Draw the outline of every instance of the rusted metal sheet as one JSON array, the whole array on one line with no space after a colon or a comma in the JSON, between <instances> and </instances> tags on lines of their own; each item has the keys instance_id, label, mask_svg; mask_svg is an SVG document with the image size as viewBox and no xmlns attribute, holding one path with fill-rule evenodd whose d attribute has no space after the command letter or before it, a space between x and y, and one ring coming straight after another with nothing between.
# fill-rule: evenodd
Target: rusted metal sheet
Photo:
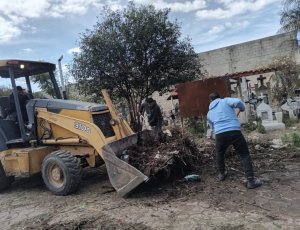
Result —
<instances>
[{"instance_id":1,"label":"rusted metal sheet","mask_svg":"<svg viewBox=\"0 0 300 230\"><path fill-rule=\"evenodd\" d=\"M184 118L189 117L204 115L208 113L209 108L209 104L208 97L211 93L216 92L220 94L221 98L230 97L230 84L229 79L226 75L226 77L214 78L209 78L202 80L187 83L183 84L177 85L177 89L179 102L180 116Z\"/></svg>"}]
</instances>

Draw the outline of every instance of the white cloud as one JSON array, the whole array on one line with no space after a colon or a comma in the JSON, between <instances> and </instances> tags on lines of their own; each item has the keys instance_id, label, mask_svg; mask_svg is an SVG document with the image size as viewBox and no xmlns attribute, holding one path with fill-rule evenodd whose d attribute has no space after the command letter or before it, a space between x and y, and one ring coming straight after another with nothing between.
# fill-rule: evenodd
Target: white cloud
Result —
<instances>
[{"instance_id":1,"label":"white cloud","mask_svg":"<svg viewBox=\"0 0 300 230\"><path fill-rule=\"evenodd\" d=\"M78 53L81 52L80 47L74 47L76 48L72 48L67 51L68 54Z\"/></svg>"},{"instance_id":2,"label":"white cloud","mask_svg":"<svg viewBox=\"0 0 300 230\"><path fill-rule=\"evenodd\" d=\"M111 0L107 0L105 4L109 6L111 6L109 7L113 10L121 9L122 7L122 6L119 0L115 1Z\"/></svg>"},{"instance_id":3,"label":"white cloud","mask_svg":"<svg viewBox=\"0 0 300 230\"><path fill-rule=\"evenodd\" d=\"M226 26L230 28L247 27L245 26L249 25L249 22L247 21L243 21L245 22L230 23L225 23L225 27Z\"/></svg>"},{"instance_id":4,"label":"white cloud","mask_svg":"<svg viewBox=\"0 0 300 230\"><path fill-rule=\"evenodd\" d=\"M220 32L224 30L226 28L222 25L218 26L214 26L211 30L208 31L209 34L215 34Z\"/></svg>"},{"instance_id":5,"label":"white cloud","mask_svg":"<svg viewBox=\"0 0 300 230\"><path fill-rule=\"evenodd\" d=\"M1 12L5 15L9 16L13 16L31 18L35 18L39 17L43 14L44 14L46 10L50 7L50 0L32 0L28 1L20 0L13 0L15 1L9 0L1 0L0 3L0 12Z\"/></svg>"},{"instance_id":6,"label":"white cloud","mask_svg":"<svg viewBox=\"0 0 300 230\"><path fill-rule=\"evenodd\" d=\"M221 32L226 28L231 28L233 29L241 27L245 27L250 24L249 23L248 21L243 21L245 22L239 22L233 23L229 22L225 23L225 25L214 26L212 29L207 32L210 34L216 34Z\"/></svg>"},{"instance_id":7,"label":"white cloud","mask_svg":"<svg viewBox=\"0 0 300 230\"><path fill-rule=\"evenodd\" d=\"M68 70L67 64L63 64L62 67L62 72L66 73Z\"/></svg>"},{"instance_id":8,"label":"white cloud","mask_svg":"<svg viewBox=\"0 0 300 230\"><path fill-rule=\"evenodd\" d=\"M26 24L25 24L28 19L44 17L63 17L67 14L71 14L84 15L90 7L97 8L102 7L106 3L112 7L113 10L119 7L120 0L53 0L12 0L0 0L0 24L1 28L0 33L0 44L10 41L10 39L14 38L20 35L22 31L29 32L23 29L26 28ZM33 33L37 32L37 28L31 27Z\"/></svg>"},{"instance_id":9,"label":"white cloud","mask_svg":"<svg viewBox=\"0 0 300 230\"><path fill-rule=\"evenodd\" d=\"M255 12L261 9L266 5L273 2L280 1L278 0L258 0L254 1L250 0L219 0L219 3L222 3L224 6L224 8L219 8L211 10L200 10L196 12L196 17L199 19L213 19L211 18L218 19L229 18L233 16L251 11Z\"/></svg>"},{"instance_id":10,"label":"white cloud","mask_svg":"<svg viewBox=\"0 0 300 230\"><path fill-rule=\"evenodd\" d=\"M196 10L201 9L206 7L206 2L205 0L201 0L185 1L184 3L178 2L167 3L162 0L135 0L134 2L141 4L151 4L158 8L170 8L174 11L183 12L190 12Z\"/></svg>"},{"instance_id":11,"label":"white cloud","mask_svg":"<svg viewBox=\"0 0 300 230\"><path fill-rule=\"evenodd\" d=\"M53 4L50 9L50 15L53 17L63 17L65 13L66 14L69 13L81 15L84 15L87 11L90 6L99 6L99 0L57 0L58 4Z\"/></svg>"},{"instance_id":12,"label":"white cloud","mask_svg":"<svg viewBox=\"0 0 300 230\"><path fill-rule=\"evenodd\" d=\"M21 30L17 27L15 26L13 22L5 20L4 18L0 17L0 44L3 43L10 41L11 39L20 35L21 34Z\"/></svg>"},{"instance_id":13,"label":"white cloud","mask_svg":"<svg viewBox=\"0 0 300 230\"><path fill-rule=\"evenodd\" d=\"M17 86L22 86L22 88L27 89L27 85L25 80L22 80L25 78L20 78L15 80Z\"/></svg>"},{"instance_id":14,"label":"white cloud","mask_svg":"<svg viewBox=\"0 0 300 230\"><path fill-rule=\"evenodd\" d=\"M32 52L33 50L29 48L24 48L26 49L22 49L23 51L28 52Z\"/></svg>"}]
</instances>

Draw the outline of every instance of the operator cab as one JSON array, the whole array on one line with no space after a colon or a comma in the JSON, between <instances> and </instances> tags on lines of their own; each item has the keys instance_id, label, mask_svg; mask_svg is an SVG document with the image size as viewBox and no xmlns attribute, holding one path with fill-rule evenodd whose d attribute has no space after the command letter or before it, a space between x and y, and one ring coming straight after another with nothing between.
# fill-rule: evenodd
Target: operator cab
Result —
<instances>
[{"instance_id":1,"label":"operator cab","mask_svg":"<svg viewBox=\"0 0 300 230\"><path fill-rule=\"evenodd\" d=\"M0 118L0 152L7 148L6 146L14 144L23 143L29 142L31 140L35 140L37 139L35 130L37 128L31 126L34 125L34 121L27 123L27 120L24 121L22 117L22 113L16 83L16 79L25 78L29 98L29 102L33 99L31 86L30 81L30 76L45 73L49 73L50 78L54 89L56 94L56 99L62 99L60 91L53 72L56 68L55 64L39 61L13 60L0 60L0 78L10 78L13 91L13 97L16 109L15 113L16 117L14 118L12 114L7 114L8 102L8 98L0 98L0 111L2 116ZM26 105L27 114L29 119L34 117L31 108Z\"/></svg>"}]
</instances>

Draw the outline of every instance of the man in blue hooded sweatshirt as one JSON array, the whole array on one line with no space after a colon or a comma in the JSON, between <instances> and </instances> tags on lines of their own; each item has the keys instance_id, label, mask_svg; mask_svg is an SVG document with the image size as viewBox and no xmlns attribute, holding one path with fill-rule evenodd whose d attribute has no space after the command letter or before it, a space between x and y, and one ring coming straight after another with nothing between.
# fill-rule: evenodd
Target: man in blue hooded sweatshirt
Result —
<instances>
[{"instance_id":1,"label":"man in blue hooded sweatshirt","mask_svg":"<svg viewBox=\"0 0 300 230\"><path fill-rule=\"evenodd\" d=\"M215 132L216 136L217 162L218 169L219 175L219 180L224 181L226 176L224 156L225 152L229 145L233 145L235 150L241 155L244 169L247 180L247 188L251 188L250 189L258 187L262 185L262 183L259 179L255 180L252 165L252 161L249 152L247 143L243 135L240 130L240 124L233 108L237 108L241 111L245 111L245 107L243 103L240 99L236 98L227 98L221 99L218 93L213 93L209 95L210 106L209 104L209 111L207 117L209 124L211 128Z\"/></svg>"}]
</instances>

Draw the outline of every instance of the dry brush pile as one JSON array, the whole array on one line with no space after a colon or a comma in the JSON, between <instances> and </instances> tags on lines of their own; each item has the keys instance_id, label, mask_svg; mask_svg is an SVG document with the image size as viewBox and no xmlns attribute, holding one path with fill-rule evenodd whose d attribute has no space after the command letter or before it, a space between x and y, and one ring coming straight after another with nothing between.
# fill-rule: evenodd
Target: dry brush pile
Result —
<instances>
[{"instance_id":1,"label":"dry brush pile","mask_svg":"<svg viewBox=\"0 0 300 230\"><path fill-rule=\"evenodd\" d=\"M202 158L197 146L191 138L189 137L182 136L181 132L177 130L172 130L171 132L172 136L161 132L159 132L155 139L150 143L145 144L147 145L133 145L128 148L126 154L129 155L129 163L136 168L149 177L154 177L160 171L164 172L165 177L168 178L171 174L178 172L184 174L189 171L194 171L198 170L201 165L201 160Z\"/></svg>"}]
</instances>

